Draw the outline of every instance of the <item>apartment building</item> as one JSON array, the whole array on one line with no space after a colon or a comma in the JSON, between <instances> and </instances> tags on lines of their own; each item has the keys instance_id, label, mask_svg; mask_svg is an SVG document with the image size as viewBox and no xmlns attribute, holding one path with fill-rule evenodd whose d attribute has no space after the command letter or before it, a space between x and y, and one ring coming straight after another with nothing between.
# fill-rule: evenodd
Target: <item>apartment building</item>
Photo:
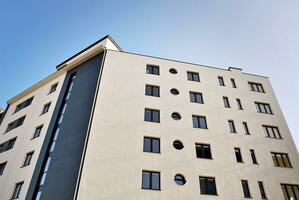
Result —
<instances>
[{"instance_id":1,"label":"apartment building","mask_svg":"<svg viewBox=\"0 0 299 200\"><path fill-rule=\"evenodd\" d=\"M9 100L0 124L0 199L53 200L81 199L86 200L103 199L107 200L198 199L210 200L214 199L235 200L246 199L299 200L299 161L298 152L268 78L243 72L242 69L232 67L224 69L132 53L124 52L110 36L106 36L58 65L55 72Z\"/></svg>"}]
</instances>

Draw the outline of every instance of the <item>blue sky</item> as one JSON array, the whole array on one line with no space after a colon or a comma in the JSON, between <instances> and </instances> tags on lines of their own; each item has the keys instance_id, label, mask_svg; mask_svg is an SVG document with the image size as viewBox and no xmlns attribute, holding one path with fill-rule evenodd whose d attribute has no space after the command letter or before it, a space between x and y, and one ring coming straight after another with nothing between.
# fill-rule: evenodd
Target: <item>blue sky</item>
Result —
<instances>
[{"instance_id":1,"label":"blue sky","mask_svg":"<svg viewBox=\"0 0 299 200\"><path fill-rule=\"evenodd\" d=\"M121 46L126 51L152 55L225 68L229 66L241 67L246 72L268 76L271 82L297 145L299 147L298 106L299 92L298 85L299 61L298 55L299 49L299 1L263 0L221 0L207 1L201 0L191 1L171 0L156 1L152 0L120 1L99 1L79 0L69 1L59 0L39 1L35 0L27 1L8 1L2 0L0 6L0 70L1 74L0 83L0 107L5 107L7 100L51 73L55 71L55 66L66 59L105 35L110 34Z\"/></svg>"}]
</instances>

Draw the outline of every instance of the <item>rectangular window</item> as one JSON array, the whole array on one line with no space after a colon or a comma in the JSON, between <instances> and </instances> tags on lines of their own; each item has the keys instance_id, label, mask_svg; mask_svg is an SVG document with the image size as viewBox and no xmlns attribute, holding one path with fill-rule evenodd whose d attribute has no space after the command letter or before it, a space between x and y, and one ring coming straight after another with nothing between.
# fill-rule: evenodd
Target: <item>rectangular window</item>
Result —
<instances>
[{"instance_id":1,"label":"rectangular window","mask_svg":"<svg viewBox=\"0 0 299 200\"><path fill-rule=\"evenodd\" d=\"M249 188L248 181L246 180L241 180L243 191L245 199L246 198L251 198L251 196Z\"/></svg>"},{"instance_id":2,"label":"rectangular window","mask_svg":"<svg viewBox=\"0 0 299 200\"><path fill-rule=\"evenodd\" d=\"M29 107L27 106L31 105L32 102L34 97L30 97L30 98L24 101L17 105L14 113L18 112L19 111L24 108Z\"/></svg>"},{"instance_id":3,"label":"rectangular window","mask_svg":"<svg viewBox=\"0 0 299 200\"><path fill-rule=\"evenodd\" d=\"M6 130L6 133L22 125L24 121L26 116L23 116L19 118L12 122L8 124L8 126Z\"/></svg>"},{"instance_id":4,"label":"rectangular window","mask_svg":"<svg viewBox=\"0 0 299 200\"><path fill-rule=\"evenodd\" d=\"M198 128L207 129L207 125L206 118L207 117L201 116L192 115L193 122L193 126L194 128Z\"/></svg>"},{"instance_id":5,"label":"rectangular window","mask_svg":"<svg viewBox=\"0 0 299 200\"><path fill-rule=\"evenodd\" d=\"M229 128L230 132L232 133L236 133L236 129L234 123L234 121L232 120L228 120Z\"/></svg>"},{"instance_id":6,"label":"rectangular window","mask_svg":"<svg viewBox=\"0 0 299 200\"><path fill-rule=\"evenodd\" d=\"M160 139L156 138L146 137L144 137L144 141L143 150L145 152L160 153Z\"/></svg>"},{"instance_id":7,"label":"rectangular window","mask_svg":"<svg viewBox=\"0 0 299 200\"><path fill-rule=\"evenodd\" d=\"M277 167L281 167L292 168L292 166L289 159L288 154L286 153L271 152L272 158L275 166Z\"/></svg>"},{"instance_id":8,"label":"rectangular window","mask_svg":"<svg viewBox=\"0 0 299 200\"><path fill-rule=\"evenodd\" d=\"M147 65L146 68L146 73L148 74L159 75L159 66L149 65Z\"/></svg>"},{"instance_id":9,"label":"rectangular window","mask_svg":"<svg viewBox=\"0 0 299 200\"><path fill-rule=\"evenodd\" d=\"M286 200L298 200L299 198L299 185L295 184L281 184L281 186L285 199Z\"/></svg>"},{"instance_id":10,"label":"rectangular window","mask_svg":"<svg viewBox=\"0 0 299 200\"><path fill-rule=\"evenodd\" d=\"M282 139L280 132L278 128L279 127L264 125L262 125L263 128L266 135L266 137L280 139Z\"/></svg>"},{"instance_id":11,"label":"rectangular window","mask_svg":"<svg viewBox=\"0 0 299 200\"><path fill-rule=\"evenodd\" d=\"M52 85L50 89L49 94L50 94L56 91L58 84L59 83L56 83Z\"/></svg>"},{"instance_id":12,"label":"rectangular window","mask_svg":"<svg viewBox=\"0 0 299 200\"><path fill-rule=\"evenodd\" d=\"M238 98L236 99L238 107L239 110L243 110L242 103L241 105L241 100Z\"/></svg>"},{"instance_id":13,"label":"rectangular window","mask_svg":"<svg viewBox=\"0 0 299 200\"><path fill-rule=\"evenodd\" d=\"M210 145L206 144L195 143L197 144L195 144L196 150L196 154L197 158L199 158L212 159Z\"/></svg>"},{"instance_id":14,"label":"rectangular window","mask_svg":"<svg viewBox=\"0 0 299 200\"><path fill-rule=\"evenodd\" d=\"M160 189L160 173L158 172L148 171L144 171L143 169L142 174L142 189L161 190Z\"/></svg>"},{"instance_id":15,"label":"rectangular window","mask_svg":"<svg viewBox=\"0 0 299 200\"><path fill-rule=\"evenodd\" d=\"M0 145L0 153L5 152L3 151L7 151L13 148L16 140L18 138L16 137L14 138L9 140L1 144Z\"/></svg>"},{"instance_id":16,"label":"rectangular window","mask_svg":"<svg viewBox=\"0 0 299 200\"><path fill-rule=\"evenodd\" d=\"M145 109L145 111L144 120L146 121L159 123L160 121L160 112L159 110L149 109Z\"/></svg>"},{"instance_id":17,"label":"rectangular window","mask_svg":"<svg viewBox=\"0 0 299 200\"><path fill-rule=\"evenodd\" d=\"M146 95L150 96L154 96L159 97L159 95L160 97L159 86L146 85L145 92Z\"/></svg>"},{"instance_id":18,"label":"rectangular window","mask_svg":"<svg viewBox=\"0 0 299 200\"><path fill-rule=\"evenodd\" d=\"M253 164L258 164L255 153L253 149L250 149L250 152Z\"/></svg>"},{"instance_id":19,"label":"rectangular window","mask_svg":"<svg viewBox=\"0 0 299 200\"><path fill-rule=\"evenodd\" d=\"M28 154L27 152L23 165L23 167L30 165L32 158L32 157L34 153L35 152L29 152Z\"/></svg>"},{"instance_id":20,"label":"rectangular window","mask_svg":"<svg viewBox=\"0 0 299 200\"><path fill-rule=\"evenodd\" d=\"M251 92L252 91L264 93L266 92L264 90L262 84L258 83L250 82L248 82Z\"/></svg>"},{"instance_id":21,"label":"rectangular window","mask_svg":"<svg viewBox=\"0 0 299 200\"><path fill-rule=\"evenodd\" d=\"M219 85L221 86L225 86L224 80L223 77L219 76L218 77Z\"/></svg>"},{"instance_id":22,"label":"rectangular window","mask_svg":"<svg viewBox=\"0 0 299 200\"><path fill-rule=\"evenodd\" d=\"M262 199L267 199L263 184L263 182L261 181L259 181L258 184L261 196Z\"/></svg>"},{"instance_id":23,"label":"rectangular window","mask_svg":"<svg viewBox=\"0 0 299 200\"><path fill-rule=\"evenodd\" d=\"M43 125L41 125L37 127L36 128L34 132L32 140L33 139L39 137L42 129L43 127Z\"/></svg>"},{"instance_id":24,"label":"rectangular window","mask_svg":"<svg viewBox=\"0 0 299 200\"><path fill-rule=\"evenodd\" d=\"M51 103L48 103L44 105L43 109L41 114L44 114L48 112L50 107Z\"/></svg>"},{"instance_id":25,"label":"rectangular window","mask_svg":"<svg viewBox=\"0 0 299 200\"><path fill-rule=\"evenodd\" d=\"M188 70L187 75L188 80L193 81L200 82L199 73L193 72L189 72Z\"/></svg>"},{"instance_id":26,"label":"rectangular window","mask_svg":"<svg viewBox=\"0 0 299 200\"><path fill-rule=\"evenodd\" d=\"M204 102L203 103L203 98L202 93L196 92L190 92L192 91L189 92L190 96L190 102L199 103L203 104Z\"/></svg>"},{"instance_id":27,"label":"rectangular window","mask_svg":"<svg viewBox=\"0 0 299 200\"><path fill-rule=\"evenodd\" d=\"M271 109L270 104L266 103L262 103L256 102L255 103L257 110L257 112L262 113L269 114L273 114Z\"/></svg>"},{"instance_id":28,"label":"rectangular window","mask_svg":"<svg viewBox=\"0 0 299 200\"><path fill-rule=\"evenodd\" d=\"M16 199L20 197L21 189L24 182L18 182L20 183L16 183L14 191L11 199Z\"/></svg>"},{"instance_id":29,"label":"rectangular window","mask_svg":"<svg viewBox=\"0 0 299 200\"><path fill-rule=\"evenodd\" d=\"M237 88L235 81L232 77L231 79L231 83L233 88Z\"/></svg>"},{"instance_id":30,"label":"rectangular window","mask_svg":"<svg viewBox=\"0 0 299 200\"><path fill-rule=\"evenodd\" d=\"M4 163L0 163L0 177L2 175L6 166L7 162L2 162Z\"/></svg>"},{"instance_id":31,"label":"rectangular window","mask_svg":"<svg viewBox=\"0 0 299 200\"><path fill-rule=\"evenodd\" d=\"M230 106L229 102L228 97L223 97L224 107L229 108L230 108Z\"/></svg>"},{"instance_id":32,"label":"rectangular window","mask_svg":"<svg viewBox=\"0 0 299 200\"><path fill-rule=\"evenodd\" d=\"M234 148L236 159L236 161L242 163L243 162L240 148Z\"/></svg>"},{"instance_id":33,"label":"rectangular window","mask_svg":"<svg viewBox=\"0 0 299 200\"><path fill-rule=\"evenodd\" d=\"M207 177L199 177L200 189L200 193L202 194L213 195L217 195L216 185L215 178Z\"/></svg>"},{"instance_id":34,"label":"rectangular window","mask_svg":"<svg viewBox=\"0 0 299 200\"><path fill-rule=\"evenodd\" d=\"M249 129L247 123L248 122L242 122L245 134L248 135L250 135Z\"/></svg>"}]
</instances>

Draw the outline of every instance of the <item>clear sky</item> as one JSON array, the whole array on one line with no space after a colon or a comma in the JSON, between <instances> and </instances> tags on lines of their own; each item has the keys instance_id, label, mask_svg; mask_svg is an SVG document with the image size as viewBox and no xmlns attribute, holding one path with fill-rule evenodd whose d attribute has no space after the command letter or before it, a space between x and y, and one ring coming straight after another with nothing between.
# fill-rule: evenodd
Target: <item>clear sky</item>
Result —
<instances>
[{"instance_id":1,"label":"clear sky","mask_svg":"<svg viewBox=\"0 0 299 200\"><path fill-rule=\"evenodd\" d=\"M0 0L0 101L0 107L5 107L7 100L55 71L55 66L66 59L107 34L111 35L125 51L133 52L226 68L230 66L241 67L246 72L269 76L291 131L298 147L299 143L299 128L298 124L299 102L299 86L298 82L299 64L299 0L215 0L211 1L203 0L165 0L105 1L75 0L71 1L61 0L46 0L14 1Z\"/></svg>"}]
</instances>

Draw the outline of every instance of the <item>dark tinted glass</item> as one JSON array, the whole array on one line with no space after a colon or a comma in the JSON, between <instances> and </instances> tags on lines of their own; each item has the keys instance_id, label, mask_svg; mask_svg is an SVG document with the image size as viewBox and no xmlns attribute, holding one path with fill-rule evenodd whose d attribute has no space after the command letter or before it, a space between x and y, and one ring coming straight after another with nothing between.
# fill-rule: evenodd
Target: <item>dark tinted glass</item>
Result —
<instances>
[{"instance_id":1,"label":"dark tinted glass","mask_svg":"<svg viewBox=\"0 0 299 200\"><path fill-rule=\"evenodd\" d=\"M260 191L261 197L263 199L267 199L263 184L260 180L258 183Z\"/></svg>"},{"instance_id":2,"label":"dark tinted glass","mask_svg":"<svg viewBox=\"0 0 299 200\"><path fill-rule=\"evenodd\" d=\"M193 92L188 93L190 94L190 101L192 102L199 103L203 103L202 93L201 95L201 93Z\"/></svg>"},{"instance_id":3,"label":"dark tinted glass","mask_svg":"<svg viewBox=\"0 0 299 200\"><path fill-rule=\"evenodd\" d=\"M187 72L187 76L188 80L193 81L199 82L200 81L199 76L199 74L195 72Z\"/></svg>"},{"instance_id":4,"label":"dark tinted glass","mask_svg":"<svg viewBox=\"0 0 299 200\"><path fill-rule=\"evenodd\" d=\"M250 192L249 189L248 182L244 180L242 180L242 186L244 194L244 197L247 198L251 198Z\"/></svg>"},{"instance_id":5,"label":"dark tinted glass","mask_svg":"<svg viewBox=\"0 0 299 200\"><path fill-rule=\"evenodd\" d=\"M206 118L201 116L197 116L193 115L192 117L193 123L193 127L196 128L201 128L206 129L207 127Z\"/></svg>"},{"instance_id":6,"label":"dark tinted glass","mask_svg":"<svg viewBox=\"0 0 299 200\"><path fill-rule=\"evenodd\" d=\"M175 182L179 185L183 185L187 182L186 181L183 175L179 174L175 175L175 179L174 177Z\"/></svg>"},{"instance_id":7,"label":"dark tinted glass","mask_svg":"<svg viewBox=\"0 0 299 200\"><path fill-rule=\"evenodd\" d=\"M171 117L175 120L180 120L181 118L180 114L176 112L175 112L171 114Z\"/></svg>"},{"instance_id":8,"label":"dark tinted glass","mask_svg":"<svg viewBox=\"0 0 299 200\"><path fill-rule=\"evenodd\" d=\"M173 68L172 68L168 71L173 74L177 74L177 70Z\"/></svg>"},{"instance_id":9,"label":"dark tinted glass","mask_svg":"<svg viewBox=\"0 0 299 200\"><path fill-rule=\"evenodd\" d=\"M217 195L216 184L215 185L215 180L214 178L204 177L200 177L200 186L201 194Z\"/></svg>"},{"instance_id":10,"label":"dark tinted glass","mask_svg":"<svg viewBox=\"0 0 299 200\"><path fill-rule=\"evenodd\" d=\"M178 150L180 150L184 148L184 147L183 143L177 140L176 139L173 143L174 148Z\"/></svg>"},{"instance_id":11,"label":"dark tinted glass","mask_svg":"<svg viewBox=\"0 0 299 200\"><path fill-rule=\"evenodd\" d=\"M201 158L212 159L210 145L204 144L196 144L196 154L197 158Z\"/></svg>"},{"instance_id":12,"label":"dark tinted glass","mask_svg":"<svg viewBox=\"0 0 299 200\"><path fill-rule=\"evenodd\" d=\"M150 183L150 176L151 176L150 172L147 172L143 171L142 174L142 188L146 189L150 189L151 184Z\"/></svg>"},{"instance_id":13,"label":"dark tinted glass","mask_svg":"<svg viewBox=\"0 0 299 200\"><path fill-rule=\"evenodd\" d=\"M237 162L243 162L242 159L241 152L239 148L234 148L235 152L235 154Z\"/></svg>"},{"instance_id":14,"label":"dark tinted glass","mask_svg":"<svg viewBox=\"0 0 299 200\"><path fill-rule=\"evenodd\" d=\"M173 88L170 90L171 94L176 95L180 94L179 93L179 91L177 89Z\"/></svg>"}]
</instances>

